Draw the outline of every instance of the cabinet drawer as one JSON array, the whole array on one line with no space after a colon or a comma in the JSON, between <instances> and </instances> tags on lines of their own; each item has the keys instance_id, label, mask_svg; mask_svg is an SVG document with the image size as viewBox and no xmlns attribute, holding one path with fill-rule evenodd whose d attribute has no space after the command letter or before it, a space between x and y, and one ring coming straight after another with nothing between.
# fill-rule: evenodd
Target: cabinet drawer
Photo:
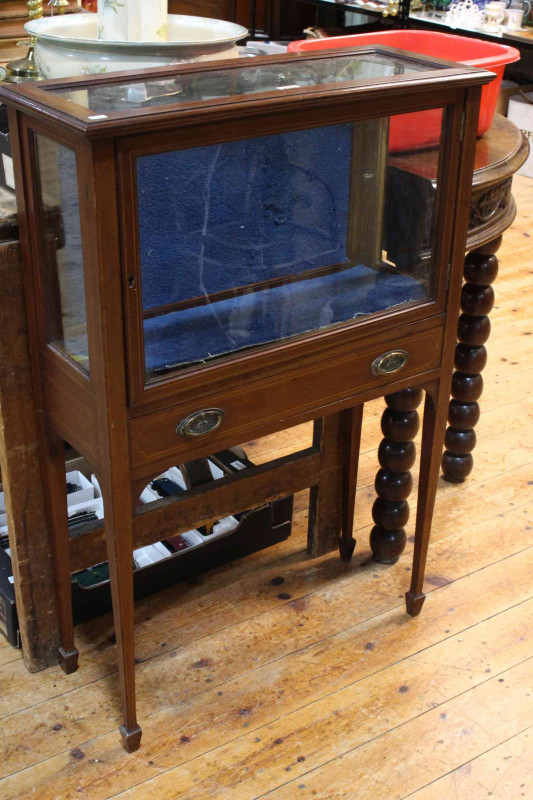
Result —
<instances>
[{"instance_id":1,"label":"cabinet drawer","mask_svg":"<svg viewBox=\"0 0 533 800\"><path fill-rule=\"evenodd\" d=\"M178 463L183 459L196 458L228 443L236 444L261 435L261 428L266 426L282 428L292 426L291 416L306 415L310 419L321 415L321 408L404 378L421 374L440 366L443 334L443 327L438 327L407 337L384 343L276 376L266 381L254 382L230 388L225 392L205 396L196 404L181 405L162 411L135 418L130 421L130 454L132 468L140 471L145 464ZM187 417L203 410L210 410L201 420L193 420L191 428L187 430ZM398 353L381 363L380 358L391 353Z\"/></svg>"}]
</instances>

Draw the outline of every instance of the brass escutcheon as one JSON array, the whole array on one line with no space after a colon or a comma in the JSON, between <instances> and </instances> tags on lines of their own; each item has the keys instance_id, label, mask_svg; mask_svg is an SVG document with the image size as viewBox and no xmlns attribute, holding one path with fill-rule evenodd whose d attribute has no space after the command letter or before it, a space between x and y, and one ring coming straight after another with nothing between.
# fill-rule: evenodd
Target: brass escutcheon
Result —
<instances>
[{"instance_id":1,"label":"brass escutcheon","mask_svg":"<svg viewBox=\"0 0 533 800\"><path fill-rule=\"evenodd\" d=\"M192 413L182 420L176 428L176 432L180 435L186 437L198 437L209 433L217 429L220 425L225 416L223 410L216 408L209 408Z\"/></svg>"},{"instance_id":2,"label":"brass escutcheon","mask_svg":"<svg viewBox=\"0 0 533 800\"><path fill-rule=\"evenodd\" d=\"M384 375L390 375L398 372L405 366L408 360L408 353L404 350L393 350L385 353L376 358L372 363L371 368L372 373L377 376Z\"/></svg>"}]
</instances>

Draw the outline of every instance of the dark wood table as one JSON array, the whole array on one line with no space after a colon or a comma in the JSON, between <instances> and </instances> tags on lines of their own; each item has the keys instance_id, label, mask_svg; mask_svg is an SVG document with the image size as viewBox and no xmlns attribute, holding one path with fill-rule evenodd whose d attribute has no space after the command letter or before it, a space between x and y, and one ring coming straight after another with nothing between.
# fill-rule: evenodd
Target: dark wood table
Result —
<instances>
[{"instance_id":1,"label":"dark wood table","mask_svg":"<svg viewBox=\"0 0 533 800\"><path fill-rule=\"evenodd\" d=\"M30 671L37 671L56 663L59 638L49 537L43 499L46 488L40 465L39 419L40 411L33 395L18 240L16 209L13 194L0 190L0 428L0 457L5 489L9 496L8 519L24 663ZM516 211L511 192L512 176L527 158L528 146L519 130L505 118L497 117L490 131L478 141L474 176L461 314L447 438L443 466L445 479L453 481L463 481L472 469L475 432L483 383L481 373L486 361L485 343L490 333L489 313L493 304L492 283L496 277L498 266L496 254L504 232L512 222ZM404 528L409 512L407 500L411 486L409 470L414 460L414 446L412 442L419 425L417 406L422 393L405 390L389 397L383 419L384 438L379 451L381 468L376 481L378 496L374 508L375 525L371 541L375 559L387 563L396 561L404 547L405 535Z\"/></svg>"},{"instance_id":2,"label":"dark wood table","mask_svg":"<svg viewBox=\"0 0 533 800\"><path fill-rule=\"evenodd\" d=\"M473 451L476 444L475 428L480 416L479 400L483 390L482 372L487 362L486 342L490 334L489 314L494 304L494 292L492 286L498 271L497 252L501 244L503 234L513 221L516 214L516 206L511 192L513 175L527 159L529 147L526 139L513 123L497 114L490 130L478 140L476 155L462 294L451 398L442 467L444 480L457 483L464 481L473 469ZM412 483L409 471L414 462L415 454L412 440L420 428L417 407L421 400L400 392L390 397L382 419L383 440L379 450L380 469L376 479L377 498L373 507L374 526L370 540L374 558L382 563L395 563L405 546L405 525L409 517L408 499ZM437 153L429 151L425 164L426 177L434 178L437 170ZM408 155L395 159L408 168L410 159Z\"/></svg>"}]
</instances>

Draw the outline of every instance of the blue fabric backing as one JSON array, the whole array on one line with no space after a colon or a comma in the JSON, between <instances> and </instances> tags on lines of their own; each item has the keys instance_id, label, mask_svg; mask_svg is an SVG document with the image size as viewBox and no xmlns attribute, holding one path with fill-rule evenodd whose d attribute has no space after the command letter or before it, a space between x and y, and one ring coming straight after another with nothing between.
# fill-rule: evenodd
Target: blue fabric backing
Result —
<instances>
[{"instance_id":1,"label":"blue fabric backing","mask_svg":"<svg viewBox=\"0 0 533 800\"><path fill-rule=\"evenodd\" d=\"M289 337L353 319L357 316L374 313L408 302L422 299L427 294L426 286L411 276L382 272L360 265L343 271L248 294L144 320L146 370L155 373L185 364L203 362L227 353Z\"/></svg>"},{"instance_id":2,"label":"blue fabric backing","mask_svg":"<svg viewBox=\"0 0 533 800\"><path fill-rule=\"evenodd\" d=\"M224 354L315 330L424 297L425 287L413 277L381 272L362 265L349 266L347 250L351 155L353 144L353 124L344 124L139 157L137 167L142 293L144 310L274 279L300 275L309 270L344 263L348 268L343 271L243 294L144 320L146 369L148 374L205 361Z\"/></svg>"},{"instance_id":3,"label":"blue fabric backing","mask_svg":"<svg viewBox=\"0 0 533 800\"><path fill-rule=\"evenodd\" d=\"M346 250L352 129L350 124L294 132L140 157L137 168L141 268L143 303L145 309L346 261Z\"/></svg>"}]
</instances>

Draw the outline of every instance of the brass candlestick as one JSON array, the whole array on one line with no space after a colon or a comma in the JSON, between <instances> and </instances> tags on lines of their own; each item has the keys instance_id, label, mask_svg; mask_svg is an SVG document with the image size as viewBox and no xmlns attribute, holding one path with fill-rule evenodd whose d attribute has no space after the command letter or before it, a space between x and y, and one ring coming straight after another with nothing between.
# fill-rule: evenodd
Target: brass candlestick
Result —
<instances>
[{"instance_id":1,"label":"brass candlestick","mask_svg":"<svg viewBox=\"0 0 533 800\"><path fill-rule=\"evenodd\" d=\"M388 5L386 9L382 12L382 16L386 18L389 16L393 17L397 16L399 8L399 0L388 0Z\"/></svg>"},{"instance_id":2,"label":"brass candlestick","mask_svg":"<svg viewBox=\"0 0 533 800\"><path fill-rule=\"evenodd\" d=\"M11 61L6 64L7 75L5 79L6 81L15 83L30 80L41 80L41 75L34 59L34 47L36 40L34 37L18 42L16 46L29 46L28 51L25 57Z\"/></svg>"},{"instance_id":3,"label":"brass candlestick","mask_svg":"<svg viewBox=\"0 0 533 800\"><path fill-rule=\"evenodd\" d=\"M6 64L7 75L5 79L10 82L21 82L27 80L39 80L41 76L34 59L34 47L37 39L33 38L19 41L16 46L29 46L26 56L22 58L13 60ZM42 0L28 0L27 4L29 20L34 20L43 16L43 4Z\"/></svg>"},{"instance_id":4,"label":"brass candlestick","mask_svg":"<svg viewBox=\"0 0 533 800\"><path fill-rule=\"evenodd\" d=\"M27 4L28 10L28 16L29 20L37 19L43 16L43 4L42 0L28 0Z\"/></svg>"},{"instance_id":5,"label":"brass candlestick","mask_svg":"<svg viewBox=\"0 0 533 800\"><path fill-rule=\"evenodd\" d=\"M69 5L68 0L51 0L50 5L53 9L57 10L58 13L61 14L65 13Z\"/></svg>"}]
</instances>

